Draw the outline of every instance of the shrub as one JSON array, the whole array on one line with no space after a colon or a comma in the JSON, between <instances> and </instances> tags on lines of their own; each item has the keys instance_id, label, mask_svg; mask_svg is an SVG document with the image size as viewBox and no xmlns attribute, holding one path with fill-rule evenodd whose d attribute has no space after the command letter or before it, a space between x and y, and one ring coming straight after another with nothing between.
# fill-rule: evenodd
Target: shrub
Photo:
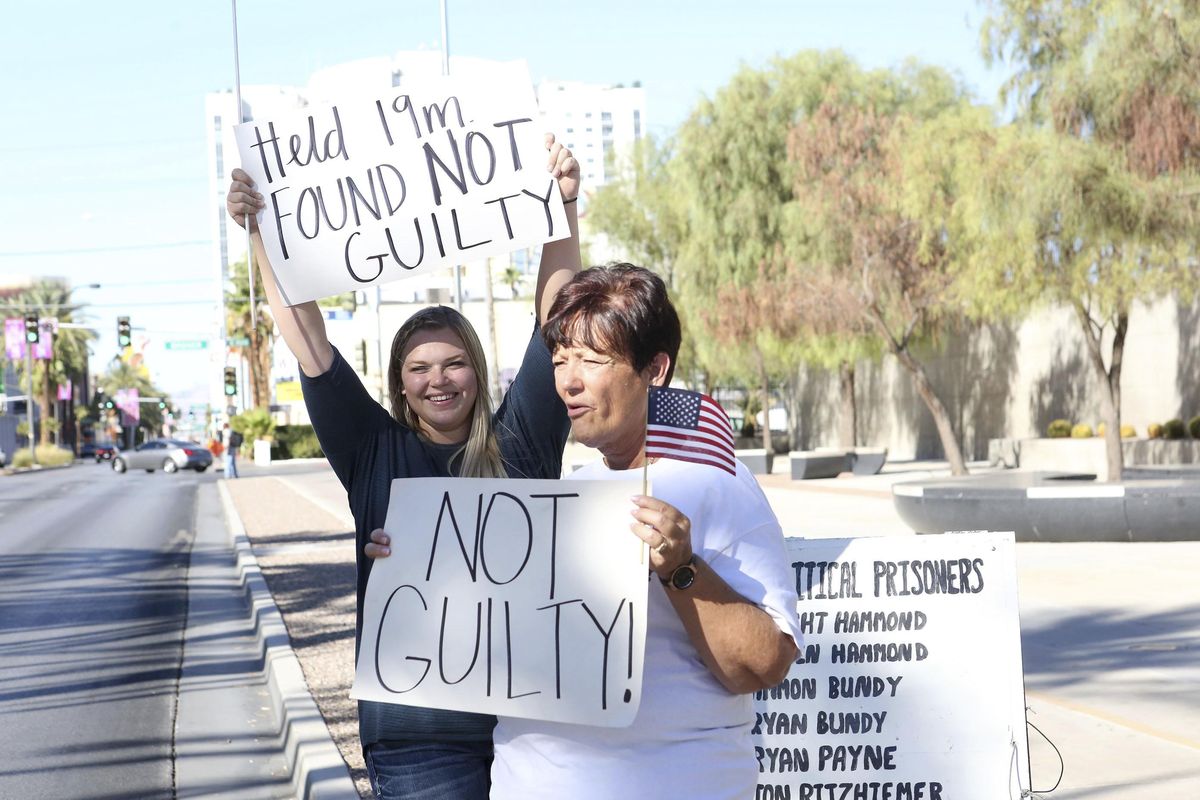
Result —
<instances>
[{"instance_id":1,"label":"shrub","mask_svg":"<svg viewBox=\"0 0 1200 800\"><path fill-rule=\"evenodd\" d=\"M1190 419L1187 425L1188 430L1192 438L1200 439L1200 414Z\"/></svg>"},{"instance_id":2,"label":"shrub","mask_svg":"<svg viewBox=\"0 0 1200 800\"><path fill-rule=\"evenodd\" d=\"M291 454L293 458L320 458L325 456L314 432L310 432L297 438L293 443L291 447Z\"/></svg>"},{"instance_id":3,"label":"shrub","mask_svg":"<svg viewBox=\"0 0 1200 800\"><path fill-rule=\"evenodd\" d=\"M289 425L276 427L272 447L272 460L284 460L294 458L316 458L324 456L314 431L311 425Z\"/></svg>"},{"instance_id":4,"label":"shrub","mask_svg":"<svg viewBox=\"0 0 1200 800\"><path fill-rule=\"evenodd\" d=\"M72 463L75 455L70 451L51 445L43 445L36 448L38 463L43 466L60 466ZM17 451L13 457L11 465L16 468L32 467L32 455L30 449L26 448Z\"/></svg>"},{"instance_id":5,"label":"shrub","mask_svg":"<svg viewBox=\"0 0 1200 800\"><path fill-rule=\"evenodd\" d=\"M1148 438L1153 439L1163 438L1163 428L1161 424L1155 423L1151 423L1147 429Z\"/></svg>"},{"instance_id":6,"label":"shrub","mask_svg":"<svg viewBox=\"0 0 1200 800\"><path fill-rule=\"evenodd\" d=\"M1070 433L1070 437L1078 439L1092 438L1094 434L1091 426L1085 423L1079 423L1072 427Z\"/></svg>"},{"instance_id":7,"label":"shrub","mask_svg":"<svg viewBox=\"0 0 1200 800\"><path fill-rule=\"evenodd\" d=\"M1070 421L1063 419L1057 419L1048 424L1047 435L1050 438L1066 438L1071 435L1072 427Z\"/></svg>"},{"instance_id":8,"label":"shrub","mask_svg":"<svg viewBox=\"0 0 1200 800\"><path fill-rule=\"evenodd\" d=\"M741 436L745 438L753 438L756 434L756 427L753 421L747 420L743 425L740 432Z\"/></svg>"},{"instance_id":9,"label":"shrub","mask_svg":"<svg viewBox=\"0 0 1200 800\"><path fill-rule=\"evenodd\" d=\"M244 439L243 447L251 447L256 439L270 439L275 429L275 424L268 411L262 408L256 408L245 411L241 414L230 418L229 422L231 429L241 433Z\"/></svg>"},{"instance_id":10,"label":"shrub","mask_svg":"<svg viewBox=\"0 0 1200 800\"><path fill-rule=\"evenodd\" d=\"M1163 437L1170 440L1179 440L1185 438L1186 434L1186 430L1183 421L1177 418L1173 418L1163 423Z\"/></svg>"},{"instance_id":11,"label":"shrub","mask_svg":"<svg viewBox=\"0 0 1200 800\"><path fill-rule=\"evenodd\" d=\"M1136 438L1136 431L1133 426L1126 424L1122 424L1119 429L1120 433L1120 438ZM1107 433L1106 423L1102 422L1097 425L1095 435L1102 439Z\"/></svg>"}]
</instances>

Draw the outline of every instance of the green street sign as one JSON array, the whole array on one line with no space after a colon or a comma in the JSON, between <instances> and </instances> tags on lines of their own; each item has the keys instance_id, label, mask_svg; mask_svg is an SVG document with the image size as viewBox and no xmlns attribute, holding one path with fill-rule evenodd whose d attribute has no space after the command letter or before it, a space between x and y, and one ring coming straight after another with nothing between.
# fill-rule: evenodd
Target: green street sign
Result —
<instances>
[{"instance_id":1,"label":"green street sign","mask_svg":"<svg viewBox=\"0 0 1200 800\"><path fill-rule=\"evenodd\" d=\"M175 341L168 341L164 344L167 350L198 350L207 349L208 343L204 340L177 340Z\"/></svg>"},{"instance_id":2,"label":"green street sign","mask_svg":"<svg viewBox=\"0 0 1200 800\"><path fill-rule=\"evenodd\" d=\"M250 342L249 337L229 337L226 343L230 346L249 346Z\"/></svg>"}]
</instances>

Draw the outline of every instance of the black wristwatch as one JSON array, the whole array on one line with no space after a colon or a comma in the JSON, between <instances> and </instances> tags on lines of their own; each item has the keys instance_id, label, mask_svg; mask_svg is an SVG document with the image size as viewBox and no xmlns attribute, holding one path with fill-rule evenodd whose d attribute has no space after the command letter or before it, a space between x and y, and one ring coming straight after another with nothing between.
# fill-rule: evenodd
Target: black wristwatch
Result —
<instances>
[{"instance_id":1,"label":"black wristwatch","mask_svg":"<svg viewBox=\"0 0 1200 800\"><path fill-rule=\"evenodd\" d=\"M693 555L688 561L674 569L668 578L659 578L664 585L674 590L681 591L686 590L692 586L695 580L697 572L695 555Z\"/></svg>"}]
</instances>

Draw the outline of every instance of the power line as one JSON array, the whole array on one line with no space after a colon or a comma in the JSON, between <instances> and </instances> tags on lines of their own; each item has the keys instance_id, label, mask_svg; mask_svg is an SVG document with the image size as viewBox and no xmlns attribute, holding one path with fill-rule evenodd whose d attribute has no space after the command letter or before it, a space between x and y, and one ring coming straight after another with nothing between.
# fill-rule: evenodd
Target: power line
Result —
<instances>
[{"instance_id":1,"label":"power line","mask_svg":"<svg viewBox=\"0 0 1200 800\"><path fill-rule=\"evenodd\" d=\"M0 252L0 258L14 258L25 257L70 255L106 252L138 251L207 245L212 245L212 240L192 240L140 245L123 245L103 247L54 250L20 251Z\"/></svg>"},{"instance_id":2,"label":"power line","mask_svg":"<svg viewBox=\"0 0 1200 800\"><path fill-rule=\"evenodd\" d=\"M50 304L32 304L12 303L0 304L0 309L15 310L45 310L65 308L70 308L80 312L90 308L107 308L120 307L151 306L195 305L200 304L212 305L218 303L214 297L209 299L157 301L102 303Z\"/></svg>"},{"instance_id":3,"label":"power line","mask_svg":"<svg viewBox=\"0 0 1200 800\"><path fill-rule=\"evenodd\" d=\"M203 144L205 140L192 138L193 139L175 139L132 141L127 140L123 141L82 144L48 144L8 147L0 148L0 153L10 153L44 151L55 151L92 150L110 148L124 148L137 149L149 146L172 145L185 145L189 146Z\"/></svg>"}]
</instances>

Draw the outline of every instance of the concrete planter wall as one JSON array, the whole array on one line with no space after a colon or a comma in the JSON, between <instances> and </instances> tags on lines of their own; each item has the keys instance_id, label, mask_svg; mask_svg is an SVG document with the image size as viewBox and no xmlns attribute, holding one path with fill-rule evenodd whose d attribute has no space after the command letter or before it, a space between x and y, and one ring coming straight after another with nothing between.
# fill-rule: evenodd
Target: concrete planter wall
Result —
<instances>
[{"instance_id":1,"label":"concrete planter wall","mask_svg":"<svg viewBox=\"0 0 1200 800\"><path fill-rule=\"evenodd\" d=\"M1018 467L1024 470L1039 470L1093 473L1102 481L1108 480L1105 445L1104 439L1096 437L1085 439L1052 439L992 440L996 444L988 449L995 454L1003 454L1002 459L1006 466ZM1127 439L1122 441L1124 463L1126 467L1168 464L1200 464L1200 440Z\"/></svg>"}]
</instances>

